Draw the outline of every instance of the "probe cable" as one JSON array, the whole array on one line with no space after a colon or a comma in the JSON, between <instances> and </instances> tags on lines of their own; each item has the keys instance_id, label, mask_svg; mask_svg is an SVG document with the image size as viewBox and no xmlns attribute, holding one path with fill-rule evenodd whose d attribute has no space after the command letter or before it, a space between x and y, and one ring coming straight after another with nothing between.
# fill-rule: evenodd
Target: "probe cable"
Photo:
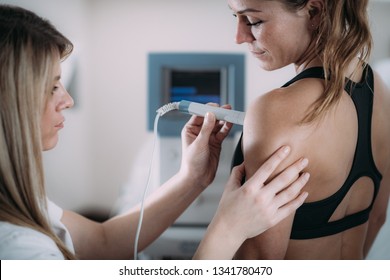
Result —
<instances>
[{"instance_id":1,"label":"probe cable","mask_svg":"<svg viewBox=\"0 0 390 280\"><path fill-rule=\"evenodd\" d=\"M157 127L160 115L161 114L157 113L154 123L154 133L153 146L151 160L149 167L147 184L145 189L143 195L141 203L140 214L136 233L134 245L134 260L137 260L138 251L138 247L140 232L142 224L144 211L144 203L149 187L151 179L152 167L152 165L154 161L154 157L156 144L157 134Z\"/></svg>"}]
</instances>

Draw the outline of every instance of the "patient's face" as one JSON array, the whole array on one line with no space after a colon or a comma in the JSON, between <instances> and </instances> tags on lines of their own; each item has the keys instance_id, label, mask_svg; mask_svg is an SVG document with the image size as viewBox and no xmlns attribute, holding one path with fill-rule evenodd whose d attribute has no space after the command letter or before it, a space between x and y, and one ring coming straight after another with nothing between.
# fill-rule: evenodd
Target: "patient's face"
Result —
<instances>
[{"instance_id":1,"label":"patient's face","mask_svg":"<svg viewBox=\"0 0 390 280\"><path fill-rule=\"evenodd\" d=\"M309 46L312 40L312 33L309 13L306 7L297 11L288 10L283 1L251 0L228 0L229 5L234 14L237 18L236 42L239 44L246 43L253 56L259 61L261 67L266 70L274 70L293 63L298 63L305 58Z\"/></svg>"}]
</instances>

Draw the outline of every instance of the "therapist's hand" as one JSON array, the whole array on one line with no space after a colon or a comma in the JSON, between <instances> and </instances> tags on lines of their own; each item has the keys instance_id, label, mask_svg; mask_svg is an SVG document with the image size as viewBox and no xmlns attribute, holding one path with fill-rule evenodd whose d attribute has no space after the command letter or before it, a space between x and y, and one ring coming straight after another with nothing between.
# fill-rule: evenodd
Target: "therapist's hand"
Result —
<instances>
[{"instance_id":1,"label":"therapist's hand","mask_svg":"<svg viewBox=\"0 0 390 280\"><path fill-rule=\"evenodd\" d=\"M180 172L189 180L193 180L200 187L205 188L212 182L215 176L218 165L222 142L226 137L232 128L233 124L221 121L217 121L213 113L209 113L204 117L192 116L185 126L182 131L182 160ZM231 109L230 105L226 105L223 108ZM209 105L218 106L215 104L207 104Z\"/></svg>"},{"instance_id":2,"label":"therapist's hand","mask_svg":"<svg viewBox=\"0 0 390 280\"><path fill-rule=\"evenodd\" d=\"M275 169L289 153L282 148L277 151L258 169L254 175L241 186L242 179L245 174L244 163L234 168L225 189L217 212L228 220L230 231L238 236L243 240L256 236L268 229L272 227L291 214L302 204L307 196L307 192L301 193L301 190L310 177L308 173L299 174L308 164L307 160L300 159L283 171L269 182L269 177Z\"/></svg>"},{"instance_id":3,"label":"therapist's hand","mask_svg":"<svg viewBox=\"0 0 390 280\"><path fill-rule=\"evenodd\" d=\"M289 155L289 148L283 147L274 153L257 171L254 175L241 186L241 181L245 173L244 163L234 168L225 189L216 213L207 230L206 234L194 256L195 259L231 259L235 253L245 240L258 235L272 227L291 214L303 203L307 196L307 192L301 192L303 187L309 179L309 173L304 173L299 176L300 172L306 167L308 161L300 160L285 169L271 181L267 183L269 177L276 168Z\"/></svg>"}]
</instances>

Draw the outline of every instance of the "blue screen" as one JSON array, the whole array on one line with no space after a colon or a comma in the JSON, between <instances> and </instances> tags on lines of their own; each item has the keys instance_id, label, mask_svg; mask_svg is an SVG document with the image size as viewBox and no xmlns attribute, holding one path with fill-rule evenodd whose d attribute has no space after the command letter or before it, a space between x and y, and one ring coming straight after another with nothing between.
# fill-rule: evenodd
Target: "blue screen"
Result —
<instances>
[{"instance_id":1,"label":"blue screen","mask_svg":"<svg viewBox=\"0 0 390 280\"><path fill-rule=\"evenodd\" d=\"M219 70L196 71L192 70L188 71L184 70L172 70L170 73L170 102L178 102L182 100L186 100L194 102L205 103L212 102L220 104L221 100L221 74Z\"/></svg>"}]
</instances>

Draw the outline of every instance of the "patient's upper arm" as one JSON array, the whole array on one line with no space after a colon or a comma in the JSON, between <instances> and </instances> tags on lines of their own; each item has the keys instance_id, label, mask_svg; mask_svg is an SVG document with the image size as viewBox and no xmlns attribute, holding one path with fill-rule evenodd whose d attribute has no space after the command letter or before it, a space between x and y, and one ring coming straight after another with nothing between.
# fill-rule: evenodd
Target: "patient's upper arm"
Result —
<instances>
[{"instance_id":1,"label":"patient's upper arm","mask_svg":"<svg viewBox=\"0 0 390 280\"><path fill-rule=\"evenodd\" d=\"M271 177L278 173L297 159L302 155L298 156L300 147L297 121L298 117L293 116L294 112L288 108L287 102L283 101L283 96L279 96L273 92L260 97L253 102L247 111L243 133L243 153L245 161L246 171L247 177L251 177L261 165L267 159L282 145L289 145L293 149L287 160L280 165Z\"/></svg>"},{"instance_id":2,"label":"patient's upper arm","mask_svg":"<svg viewBox=\"0 0 390 280\"><path fill-rule=\"evenodd\" d=\"M277 90L262 96L255 100L247 111L243 133L243 152L247 178L251 177L266 159L274 153L276 149L284 145L289 145L292 149L290 154L286 161L281 164L271 176L271 179L285 168L303 156L300 131L298 123L302 116L292 109L288 103L289 100L284 98L284 94ZM274 227L268 230L259 236L247 241L242 248L245 252L246 258L268 259L279 259L284 257L288 245L293 219L293 214Z\"/></svg>"}]
</instances>

